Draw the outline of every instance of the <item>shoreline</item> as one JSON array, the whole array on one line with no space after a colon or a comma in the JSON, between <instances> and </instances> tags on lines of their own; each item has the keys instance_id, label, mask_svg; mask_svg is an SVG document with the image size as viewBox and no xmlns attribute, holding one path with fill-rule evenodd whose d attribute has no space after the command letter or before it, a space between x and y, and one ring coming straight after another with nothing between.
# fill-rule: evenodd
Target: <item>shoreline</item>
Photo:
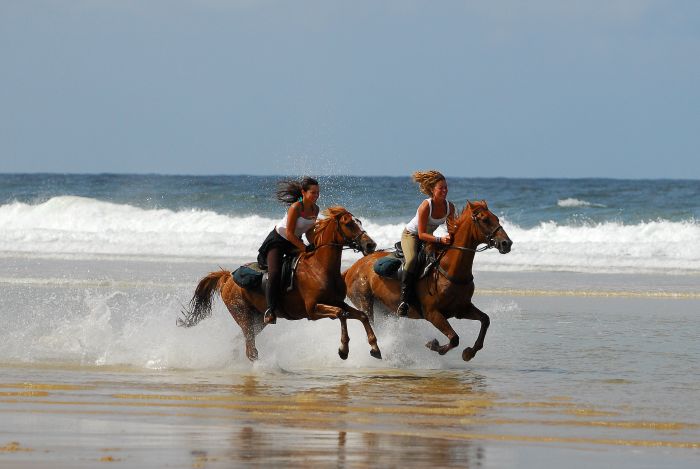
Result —
<instances>
[{"instance_id":1,"label":"shoreline","mask_svg":"<svg viewBox=\"0 0 700 469\"><path fill-rule=\"evenodd\" d=\"M225 258L219 261L162 259L158 261L127 258L119 259L58 259L43 257L8 256L0 266L0 285L38 285L106 287L194 287L200 278L210 272L222 268L231 270L251 260L238 258ZM593 296L616 296L676 298L700 298L700 271L681 275L669 273L596 273L565 271L506 271L480 270L476 265L474 271L476 294L492 295ZM342 262L341 271L352 265L353 259L347 259Z\"/></svg>"}]
</instances>

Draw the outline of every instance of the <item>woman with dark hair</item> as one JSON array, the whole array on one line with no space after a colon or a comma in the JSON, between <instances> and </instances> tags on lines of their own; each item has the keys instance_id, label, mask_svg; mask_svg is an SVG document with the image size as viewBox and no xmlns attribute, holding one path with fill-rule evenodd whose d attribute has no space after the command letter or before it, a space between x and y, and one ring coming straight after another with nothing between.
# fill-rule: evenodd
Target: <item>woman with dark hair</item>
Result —
<instances>
[{"instance_id":1,"label":"woman with dark hair","mask_svg":"<svg viewBox=\"0 0 700 469\"><path fill-rule=\"evenodd\" d=\"M311 245L306 246L300 237L306 233L307 240L311 240L311 234L318 216L319 208L316 204L319 196L319 186L318 181L310 177L304 177L301 182L292 180L281 180L275 197L280 201L290 206L282 220L278 222L259 248L258 263L261 268L267 268L268 276L265 293L267 302L267 308L264 315L264 323L273 325L276 321L276 313L280 292L280 282L283 256L298 251L307 252L312 249Z\"/></svg>"},{"instance_id":2,"label":"woman with dark hair","mask_svg":"<svg viewBox=\"0 0 700 469\"><path fill-rule=\"evenodd\" d=\"M410 304L414 299L415 270L418 251L421 242L429 242L443 244L451 244L452 240L449 233L441 238L433 235L436 229L447 221L448 217L455 217L455 206L447 200L448 187L445 176L437 170L415 171L411 178L419 185L420 191L429 196L420 204L414 217L406 226L402 233L401 244L405 259L403 272L401 280L400 301L397 312L401 316L407 316Z\"/></svg>"}]
</instances>

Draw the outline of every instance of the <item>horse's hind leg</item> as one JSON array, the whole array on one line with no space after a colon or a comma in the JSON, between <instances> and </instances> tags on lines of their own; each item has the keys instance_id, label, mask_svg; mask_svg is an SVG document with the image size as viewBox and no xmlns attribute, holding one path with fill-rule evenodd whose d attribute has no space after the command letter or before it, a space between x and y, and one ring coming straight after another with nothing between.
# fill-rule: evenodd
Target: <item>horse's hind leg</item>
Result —
<instances>
[{"instance_id":1,"label":"horse's hind leg","mask_svg":"<svg viewBox=\"0 0 700 469\"><path fill-rule=\"evenodd\" d=\"M373 309L374 303L374 296L368 279L363 276L358 278L347 288L347 295L356 307L367 315L371 324L374 324L374 313Z\"/></svg>"},{"instance_id":2,"label":"horse's hind leg","mask_svg":"<svg viewBox=\"0 0 700 469\"><path fill-rule=\"evenodd\" d=\"M241 328L245 339L246 349L246 356L250 361L254 361L258 359L258 352L255 343L255 336L260 333L265 326L261 315L256 313L255 309L246 305L240 304L237 306L232 306L228 308L231 315Z\"/></svg>"},{"instance_id":3,"label":"horse's hind leg","mask_svg":"<svg viewBox=\"0 0 700 469\"><path fill-rule=\"evenodd\" d=\"M490 324L490 319L488 315L480 310L475 306L472 303L466 313L456 315L455 317L459 319L468 319L480 321L481 325L479 334L473 346L474 347L467 347L462 354L463 361L469 361L475 356L477 352L483 348L485 336Z\"/></svg>"}]
</instances>

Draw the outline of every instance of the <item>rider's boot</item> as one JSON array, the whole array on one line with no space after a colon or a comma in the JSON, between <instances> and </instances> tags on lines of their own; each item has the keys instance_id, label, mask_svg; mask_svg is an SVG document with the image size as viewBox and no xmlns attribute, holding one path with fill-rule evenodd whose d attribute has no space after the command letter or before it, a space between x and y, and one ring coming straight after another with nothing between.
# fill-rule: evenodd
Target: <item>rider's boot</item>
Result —
<instances>
[{"instance_id":1,"label":"rider's boot","mask_svg":"<svg viewBox=\"0 0 700 469\"><path fill-rule=\"evenodd\" d=\"M397 309L397 314L402 317L406 317L408 314L413 295L415 279L415 275L411 272L404 270L402 274L401 282L400 303Z\"/></svg>"},{"instance_id":2,"label":"rider's boot","mask_svg":"<svg viewBox=\"0 0 700 469\"><path fill-rule=\"evenodd\" d=\"M277 307L279 292L272 284L278 282L272 282L268 280L265 286L265 294L267 302L268 307L264 314L264 324L275 324L277 317L275 312Z\"/></svg>"}]
</instances>

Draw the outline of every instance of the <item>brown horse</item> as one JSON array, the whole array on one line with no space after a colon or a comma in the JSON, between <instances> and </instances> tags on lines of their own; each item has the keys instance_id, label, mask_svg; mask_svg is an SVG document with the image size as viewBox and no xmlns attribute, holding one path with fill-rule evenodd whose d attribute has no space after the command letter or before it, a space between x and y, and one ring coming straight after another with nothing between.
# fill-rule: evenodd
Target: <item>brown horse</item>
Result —
<instances>
[{"instance_id":1,"label":"brown horse","mask_svg":"<svg viewBox=\"0 0 700 469\"><path fill-rule=\"evenodd\" d=\"M382 358L373 329L366 314L350 306L345 302L346 290L340 271L342 249L348 247L361 251L366 255L374 251L376 245L352 214L342 207L332 207L324 211L327 218L321 219L315 225L313 239L316 249L309 253L302 254L295 271L293 289L283 295L278 316L290 320L306 319L315 320L323 318L340 319L341 329L341 345L338 352L342 359L346 359L349 352L349 339L346 322L347 318L359 320L363 323L371 349L370 354L376 358ZM241 288L234 280L229 271L223 270L206 275L198 284L188 310L184 311L185 319L177 321L180 326L192 327L211 314L211 301L215 292L219 291L223 300L231 315L241 328L246 339L246 354L250 361L258 359L258 352L255 346L255 337L265 328L262 311L266 310L266 300L263 292Z\"/></svg>"},{"instance_id":2,"label":"brown horse","mask_svg":"<svg viewBox=\"0 0 700 469\"><path fill-rule=\"evenodd\" d=\"M448 230L454 242L449 246L427 247L434 250L439 260L437 266L427 275L416 282L415 287L419 305L411 305L408 317L415 319L424 318L430 322L449 339L449 343L441 346L436 338L425 345L441 355L459 345L459 337L449 323L448 318L480 320L481 328L474 346L466 348L461 356L467 362L483 347L485 335L490 323L489 316L472 304L474 289L472 266L475 253L493 247L503 254L510 252L512 242L500 224L499 219L489 210L485 201L468 203L456 220L448 220ZM376 252L357 261L344 273L349 299L373 319L374 300L378 300L395 315L399 303L400 285L397 280L382 277L374 272L373 265L380 257L388 256L389 252ZM485 247L476 249L483 242Z\"/></svg>"}]
</instances>

